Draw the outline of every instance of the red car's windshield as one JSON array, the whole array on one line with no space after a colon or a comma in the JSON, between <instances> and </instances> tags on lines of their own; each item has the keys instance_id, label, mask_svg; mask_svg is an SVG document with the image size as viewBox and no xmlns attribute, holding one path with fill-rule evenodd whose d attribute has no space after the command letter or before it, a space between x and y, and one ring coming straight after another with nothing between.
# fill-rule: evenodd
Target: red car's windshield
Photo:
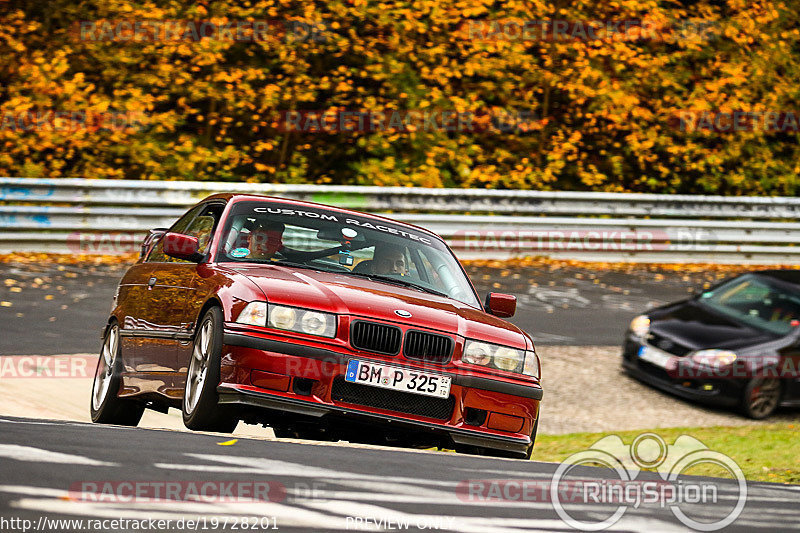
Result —
<instances>
[{"instance_id":1,"label":"red car's windshield","mask_svg":"<svg viewBox=\"0 0 800 533\"><path fill-rule=\"evenodd\" d=\"M440 240L426 233L386 221L326 210L318 207L301 207L271 201L243 201L235 203L221 232L222 237L216 260L220 262L279 263L300 267L367 277L377 281L408 286L449 297L478 308L480 304L469 281L449 248Z\"/></svg>"}]
</instances>

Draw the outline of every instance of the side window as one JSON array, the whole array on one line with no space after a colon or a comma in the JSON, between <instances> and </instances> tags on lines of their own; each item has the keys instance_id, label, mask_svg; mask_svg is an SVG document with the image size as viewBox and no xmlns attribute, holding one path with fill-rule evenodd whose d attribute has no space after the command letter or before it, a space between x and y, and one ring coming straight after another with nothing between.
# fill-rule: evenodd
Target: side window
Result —
<instances>
[{"instance_id":1,"label":"side window","mask_svg":"<svg viewBox=\"0 0 800 533\"><path fill-rule=\"evenodd\" d=\"M420 257L420 265L424 271L428 282L433 287L443 292L447 292L447 288L446 284L442 278L442 273L439 269L444 268L447 272L447 266L442 267L441 262L438 269L434 265L436 258L428 256L427 251L421 250L419 255Z\"/></svg>"},{"instance_id":2,"label":"side window","mask_svg":"<svg viewBox=\"0 0 800 533\"><path fill-rule=\"evenodd\" d=\"M200 253L205 254L208 250L211 243L214 231L224 209L224 204L216 203L207 204L204 208L184 231L185 234L198 238L199 247L198 249Z\"/></svg>"},{"instance_id":3,"label":"side window","mask_svg":"<svg viewBox=\"0 0 800 533\"><path fill-rule=\"evenodd\" d=\"M198 239L200 253L206 253L211 242L212 236L224 208L224 204L212 203L198 206L190 211L180 219L170 228L171 232L181 233L199 238ZM163 240L160 240L148 258L146 262L188 262L171 257L163 253Z\"/></svg>"}]
</instances>

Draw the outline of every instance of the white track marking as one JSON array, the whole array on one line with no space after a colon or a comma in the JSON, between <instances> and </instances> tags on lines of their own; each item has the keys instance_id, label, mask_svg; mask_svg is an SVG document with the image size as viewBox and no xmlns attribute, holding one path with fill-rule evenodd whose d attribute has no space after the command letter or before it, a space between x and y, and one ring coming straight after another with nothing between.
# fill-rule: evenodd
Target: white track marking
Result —
<instances>
[{"instance_id":1,"label":"white track marking","mask_svg":"<svg viewBox=\"0 0 800 533\"><path fill-rule=\"evenodd\" d=\"M208 521L213 517L225 517L250 517L276 519L278 527L327 528L345 530L347 526L345 519L316 511L272 502L251 501L223 503L189 502L137 502L122 504L76 501L74 495L64 490L8 485L0 485L0 491L25 496L10 503L11 508L37 511L47 515L64 515L81 516L92 519L107 519L123 518L140 520L149 519L161 520L194 519L205 516Z\"/></svg>"},{"instance_id":2,"label":"white track marking","mask_svg":"<svg viewBox=\"0 0 800 533\"><path fill-rule=\"evenodd\" d=\"M560 519L545 519L533 516L529 518L506 518L495 516L465 516L439 515L408 513L373 505L336 501L338 502L310 502L306 506L347 517L368 517L383 521L390 520L414 527L425 524L428 529L450 530L477 533L518 533L522 530L528 532L563 530L571 529ZM637 531L682 532L686 530L685 526L659 519L644 517L625 517L607 531ZM377 530L373 522L370 527L362 529Z\"/></svg>"},{"instance_id":3,"label":"white track marking","mask_svg":"<svg viewBox=\"0 0 800 533\"><path fill-rule=\"evenodd\" d=\"M19 485L0 485L0 492L22 495L59 498L63 496L66 497L69 492L59 489L55 489L43 487L39 487Z\"/></svg>"},{"instance_id":4,"label":"white track marking","mask_svg":"<svg viewBox=\"0 0 800 533\"><path fill-rule=\"evenodd\" d=\"M118 466L118 464L109 462L100 461L77 455L66 454L32 447L6 444L0 444L0 457L14 460L43 463L48 463L69 464L91 466Z\"/></svg>"},{"instance_id":5,"label":"white track marking","mask_svg":"<svg viewBox=\"0 0 800 533\"><path fill-rule=\"evenodd\" d=\"M319 478L335 480L342 479L365 480L379 480L385 483L408 483L420 485L428 485L448 487L455 487L458 482L420 479L415 478L352 473L288 462L257 457L246 457L227 455L187 453L186 456L201 460L225 463L231 466L187 464L155 463L156 468L172 470L180 470L237 473L258 473L279 476Z\"/></svg>"},{"instance_id":6,"label":"white track marking","mask_svg":"<svg viewBox=\"0 0 800 533\"><path fill-rule=\"evenodd\" d=\"M186 453L187 457L238 466L248 466L252 469L256 469L270 473L275 476L295 476L300 477L354 479L366 477L364 475L338 471L325 468L311 466L277 460L255 457L242 457L230 455Z\"/></svg>"}]
</instances>

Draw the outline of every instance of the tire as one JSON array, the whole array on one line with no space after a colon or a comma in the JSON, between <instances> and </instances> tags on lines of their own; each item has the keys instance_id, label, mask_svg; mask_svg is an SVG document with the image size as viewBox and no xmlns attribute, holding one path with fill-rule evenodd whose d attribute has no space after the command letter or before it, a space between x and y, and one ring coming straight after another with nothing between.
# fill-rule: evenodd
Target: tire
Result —
<instances>
[{"instance_id":1,"label":"tire","mask_svg":"<svg viewBox=\"0 0 800 533\"><path fill-rule=\"evenodd\" d=\"M145 408L144 405L133 400L122 399L117 396L121 383L122 362L120 358L119 327L115 321L107 329L95 373L90 402L90 413L92 421L96 423L129 426L137 426L142 417Z\"/></svg>"},{"instance_id":2,"label":"tire","mask_svg":"<svg viewBox=\"0 0 800 533\"><path fill-rule=\"evenodd\" d=\"M748 381L744 389L739 410L747 417L758 420L767 418L773 414L780 404L781 396L781 383L779 379L773 378L756 377Z\"/></svg>"},{"instance_id":3,"label":"tire","mask_svg":"<svg viewBox=\"0 0 800 533\"><path fill-rule=\"evenodd\" d=\"M193 345L191 359L187 370L186 381L182 403L183 424L190 430L226 433L232 433L238 423L238 418L232 416L231 410L220 406L216 388L220 381L220 360L222 347L223 319L221 308L215 306L206 311L199 323Z\"/></svg>"}]
</instances>

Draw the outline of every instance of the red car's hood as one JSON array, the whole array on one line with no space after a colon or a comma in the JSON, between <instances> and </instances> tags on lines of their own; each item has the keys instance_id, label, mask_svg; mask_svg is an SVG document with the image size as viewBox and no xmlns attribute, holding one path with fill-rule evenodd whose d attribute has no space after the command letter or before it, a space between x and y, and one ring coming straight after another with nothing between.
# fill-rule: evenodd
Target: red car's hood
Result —
<instances>
[{"instance_id":1,"label":"red car's hood","mask_svg":"<svg viewBox=\"0 0 800 533\"><path fill-rule=\"evenodd\" d=\"M524 349L527 345L523 333L514 325L456 300L408 288L349 275L272 265L243 265L230 268L247 276L265 293L269 302L397 322L403 324L436 329L445 332ZM394 310L404 310L411 313L411 318L401 318Z\"/></svg>"}]
</instances>

